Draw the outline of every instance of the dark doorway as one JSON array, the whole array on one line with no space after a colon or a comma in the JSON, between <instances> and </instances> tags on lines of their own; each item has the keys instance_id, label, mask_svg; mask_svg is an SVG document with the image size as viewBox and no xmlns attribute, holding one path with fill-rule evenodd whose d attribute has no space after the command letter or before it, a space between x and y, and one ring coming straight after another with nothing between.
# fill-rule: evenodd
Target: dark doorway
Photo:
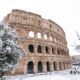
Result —
<instances>
[{"instance_id":1,"label":"dark doorway","mask_svg":"<svg viewBox=\"0 0 80 80\"><path fill-rule=\"evenodd\" d=\"M55 72L57 69L57 63L55 62L53 62L53 67Z\"/></svg>"},{"instance_id":2,"label":"dark doorway","mask_svg":"<svg viewBox=\"0 0 80 80\"><path fill-rule=\"evenodd\" d=\"M31 43L29 46L30 47L28 47L30 52L33 53L34 53L34 47Z\"/></svg>"},{"instance_id":3,"label":"dark doorway","mask_svg":"<svg viewBox=\"0 0 80 80\"><path fill-rule=\"evenodd\" d=\"M27 71L28 69L28 73L33 73L34 66L32 61L31 60L28 64Z\"/></svg>"},{"instance_id":4,"label":"dark doorway","mask_svg":"<svg viewBox=\"0 0 80 80\"><path fill-rule=\"evenodd\" d=\"M40 45L39 44L37 50L38 48L37 52L38 50L38 53L42 53L42 49Z\"/></svg>"},{"instance_id":5,"label":"dark doorway","mask_svg":"<svg viewBox=\"0 0 80 80\"><path fill-rule=\"evenodd\" d=\"M42 62L38 62L38 71L39 73L42 72Z\"/></svg>"},{"instance_id":6,"label":"dark doorway","mask_svg":"<svg viewBox=\"0 0 80 80\"><path fill-rule=\"evenodd\" d=\"M47 67L47 71L50 71L50 63L48 61L46 64Z\"/></svg>"},{"instance_id":7,"label":"dark doorway","mask_svg":"<svg viewBox=\"0 0 80 80\"><path fill-rule=\"evenodd\" d=\"M59 64L59 69L62 70L62 65L60 61Z\"/></svg>"},{"instance_id":8,"label":"dark doorway","mask_svg":"<svg viewBox=\"0 0 80 80\"><path fill-rule=\"evenodd\" d=\"M55 54L54 48L52 46L52 53Z\"/></svg>"},{"instance_id":9,"label":"dark doorway","mask_svg":"<svg viewBox=\"0 0 80 80\"><path fill-rule=\"evenodd\" d=\"M49 53L48 47L46 45L45 49L46 53Z\"/></svg>"}]
</instances>

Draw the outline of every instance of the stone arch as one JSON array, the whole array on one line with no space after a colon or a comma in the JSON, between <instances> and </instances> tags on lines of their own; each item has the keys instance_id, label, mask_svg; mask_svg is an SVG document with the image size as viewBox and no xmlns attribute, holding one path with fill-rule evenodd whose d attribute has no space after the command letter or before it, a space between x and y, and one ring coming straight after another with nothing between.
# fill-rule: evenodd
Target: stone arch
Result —
<instances>
[{"instance_id":1,"label":"stone arch","mask_svg":"<svg viewBox=\"0 0 80 80\"><path fill-rule=\"evenodd\" d=\"M33 44L29 44L29 47L28 45L29 52L34 53L34 48Z\"/></svg>"},{"instance_id":2,"label":"stone arch","mask_svg":"<svg viewBox=\"0 0 80 80\"><path fill-rule=\"evenodd\" d=\"M42 53L42 49L41 45L38 45L37 50L38 53Z\"/></svg>"},{"instance_id":3,"label":"stone arch","mask_svg":"<svg viewBox=\"0 0 80 80\"><path fill-rule=\"evenodd\" d=\"M46 51L44 52L49 53L49 49L46 45L45 50Z\"/></svg>"},{"instance_id":4,"label":"stone arch","mask_svg":"<svg viewBox=\"0 0 80 80\"><path fill-rule=\"evenodd\" d=\"M50 62L47 61L46 65L47 69L47 71L50 71Z\"/></svg>"},{"instance_id":5,"label":"stone arch","mask_svg":"<svg viewBox=\"0 0 80 80\"><path fill-rule=\"evenodd\" d=\"M57 63L55 62L53 62L53 67L55 72L57 69Z\"/></svg>"},{"instance_id":6,"label":"stone arch","mask_svg":"<svg viewBox=\"0 0 80 80\"><path fill-rule=\"evenodd\" d=\"M60 55L60 50L61 49L57 48L57 54Z\"/></svg>"},{"instance_id":7,"label":"stone arch","mask_svg":"<svg viewBox=\"0 0 80 80\"><path fill-rule=\"evenodd\" d=\"M44 39L47 40L48 39L47 34L44 34Z\"/></svg>"},{"instance_id":8,"label":"stone arch","mask_svg":"<svg viewBox=\"0 0 80 80\"><path fill-rule=\"evenodd\" d=\"M37 38L41 39L41 33L39 31L37 34Z\"/></svg>"},{"instance_id":9,"label":"stone arch","mask_svg":"<svg viewBox=\"0 0 80 80\"><path fill-rule=\"evenodd\" d=\"M37 65L38 71L39 73L43 71L42 62L40 60Z\"/></svg>"},{"instance_id":10,"label":"stone arch","mask_svg":"<svg viewBox=\"0 0 80 80\"><path fill-rule=\"evenodd\" d=\"M27 65L27 69L28 73L34 73L34 63L31 61L29 61Z\"/></svg>"},{"instance_id":11,"label":"stone arch","mask_svg":"<svg viewBox=\"0 0 80 80\"><path fill-rule=\"evenodd\" d=\"M55 54L55 50L53 46L52 49L52 54Z\"/></svg>"},{"instance_id":12,"label":"stone arch","mask_svg":"<svg viewBox=\"0 0 80 80\"><path fill-rule=\"evenodd\" d=\"M33 31L29 31L29 37L34 37L34 32Z\"/></svg>"},{"instance_id":13,"label":"stone arch","mask_svg":"<svg viewBox=\"0 0 80 80\"><path fill-rule=\"evenodd\" d=\"M63 63L59 62L59 69L62 70L62 64Z\"/></svg>"}]
</instances>

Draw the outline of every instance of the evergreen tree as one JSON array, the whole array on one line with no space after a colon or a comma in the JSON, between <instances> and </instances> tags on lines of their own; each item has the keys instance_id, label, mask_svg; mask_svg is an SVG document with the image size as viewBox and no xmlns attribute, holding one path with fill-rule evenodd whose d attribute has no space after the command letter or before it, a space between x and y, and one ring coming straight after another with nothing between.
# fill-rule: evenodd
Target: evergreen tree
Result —
<instances>
[{"instance_id":1,"label":"evergreen tree","mask_svg":"<svg viewBox=\"0 0 80 80\"><path fill-rule=\"evenodd\" d=\"M2 80L2 76L7 72L10 70L12 70L16 65L19 61L23 53L24 53L22 48L19 46L20 42L20 39L18 35L14 29L12 29L4 24L2 23L0 23L0 79Z\"/></svg>"}]
</instances>

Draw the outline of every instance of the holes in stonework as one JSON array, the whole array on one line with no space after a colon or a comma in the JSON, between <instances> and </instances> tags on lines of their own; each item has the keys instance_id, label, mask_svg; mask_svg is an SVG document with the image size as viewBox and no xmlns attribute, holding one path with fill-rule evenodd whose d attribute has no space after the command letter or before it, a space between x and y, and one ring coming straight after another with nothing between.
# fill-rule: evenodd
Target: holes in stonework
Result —
<instances>
[{"instance_id":1,"label":"holes in stonework","mask_svg":"<svg viewBox=\"0 0 80 80\"><path fill-rule=\"evenodd\" d=\"M40 60L38 63L38 71L39 73L42 72L42 62Z\"/></svg>"},{"instance_id":2,"label":"holes in stonework","mask_svg":"<svg viewBox=\"0 0 80 80\"><path fill-rule=\"evenodd\" d=\"M50 71L50 63L48 61L46 64L47 67L47 71Z\"/></svg>"},{"instance_id":3,"label":"holes in stonework","mask_svg":"<svg viewBox=\"0 0 80 80\"><path fill-rule=\"evenodd\" d=\"M45 48L46 53L49 53L49 50L47 46Z\"/></svg>"},{"instance_id":4,"label":"holes in stonework","mask_svg":"<svg viewBox=\"0 0 80 80\"><path fill-rule=\"evenodd\" d=\"M35 71L33 71L34 69L34 65L32 61L31 60L28 64L27 71L28 69L28 73L33 73Z\"/></svg>"},{"instance_id":5,"label":"holes in stonework","mask_svg":"<svg viewBox=\"0 0 80 80\"><path fill-rule=\"evenodd\" d=\"M33 53L34 53L34 47L31 43L29 46L30 47L28 47L30 52Z\"/></svg>"},{"instance_id":6,"label":"holes in stonework","mask_svg":"<svg viewBox=\"0 0 80 80\"><path fill-rule=\"evenodd\" d=\"M55 72L57 69L57 63L55 62L53 62L53 67Z\"/></svg>"},{"instance_id":7,"label":"holes in stonework","mask_svg":"<svg viewBox=\"0 0 80 80\"><path fill-rule=\"evenodd\" d=\"M52 46L52 54L55 54L54 48Z\"/></svg>"},{"instance_id":8,"label":"holes in stonework","mask_svg":"<svg viewBox=\"0 0 80 80\"><path fill-rule=\"evenodd\" d=\"M34 32L32 31L29 32L29 37L34 37Z\"/></svg>"},{"instance_id":9,"label":"holes in stonework","mask_svg":"<svg viewBox=\"0 0 80 80\"><path fill-rule=\"evenodd\" d=\"M42 53L42 49L41 45L38 45L37 50L38 53Z\"/></svg>"},{"instance_id":10,"label":"holes in stonework","mask_svg":"<svg viewBox=\"0 0 80 80\"><path fill-rule=\"evenodd\" d=\"M38 32L37 34L37 38L41 39L41 33Z\"/></svg>"},{"instance_id":11,"label":"holes in stonework","mask_svg":"<svg viewBox=\"0 0 80 80\"><path fill-rule=\"evenodd\" d=\"M48 35L44 34L44 39L47 40L47 36Z\"/></svg>"}]
</instances>

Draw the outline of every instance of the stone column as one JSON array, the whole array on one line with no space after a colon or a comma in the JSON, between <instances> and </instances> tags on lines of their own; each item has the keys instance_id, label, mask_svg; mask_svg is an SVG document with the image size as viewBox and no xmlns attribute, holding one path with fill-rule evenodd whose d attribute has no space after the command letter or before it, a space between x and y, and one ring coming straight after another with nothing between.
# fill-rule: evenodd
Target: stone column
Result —
<instances>
[{"instance_id":1,"label":"stone column","mask_svg":"<svg viewBox=\"0 0 80 80\"><path fill-rule=\"evenodd\" d=\"M49 46L49 51L51 55L52 53L52 48L53 47Z\"/></svg>"},{"instance_id":2,"label":"stone column","mask_svg":"<svg viewBox=\"0 0 80 80\"><path fill-rule=\"evenodd\" d=\"M34 53L37 54L37 44L35 44L34 47Z\"/></svg>"},{"instance_id":3,"label":"stone column","mask_svg":"<svg viewBox=\"0 0 80 80\"><path fill-rule=\"evenodd\" d=\"M27 65L25 63L24 70L24 74L27 74Z\"/></svg>"},{"instance_id":4,"label":"stone column","mask_svg":"<svg viewBox=\"0 0 80 80\"><path fill-rule=\"evenodd\" d=\"M45 48L44 43L42 49L43 54L45 54Z\"/></svg>"},{"instance_id":5,"label":"stone column","mask_svg":"<svg viewBox=\"0 0 80 80\"><path fill-rule=\"evenodd\" d=\"M57 67L57 71L60 70L59 66L59 62L57 62L56 67Z\"/></svg>"},{"instance_id":6,"label":"stone column","mask_svg":"<svg viewBox=\"0 0 80 80\"><path fill-rule=\"evenodd\" d=\"M28 50L29 43L28 42L25 49L27 50L25 50L26 54L26 56L29 52L29 48Z\"/></svg>"},{"instance_id":7,"label":"stone column","mask_svg":"<svg viewBox=\"0 0 80 80\"><path fill-rule=\"evenodd\" d=\"M67 69L67 63L65 63L65 69Z\"/></svg>"},{"instance_id":8,"label":"stone column","mask_svg":"<svg viewBox=\"0 0 80 80\"><path fill-rule=\"evenodd\" d=\"M53 68L53 63L51 61L50 66L50 70L52 73L54 69Z\"/></svg>"},{"instance_id":9,"label":"stone column","mask_svg":"<svg viewBox=\"0 0 80 80\"><path fill-rule=\"evenodd\" d=\"M37 38L37 32L34 32L34 38Z\"/></svg>"},{"instance_id":10,"label":"stone column","mask_svg":"<svg viewBox=\"0 0 80 80\"><path fill-rule=\"evenodd\" d=\"M38 70L37 66L37 62L35 62L34 65L34 74L37 74Z\"/></svg>"},{"instance_id":11,"label":"stone column","mask_svg":"<svg viewBox=\"0 0 80 80\"><path fill-rule=\"evenodd\" d=\"M64 66L63 62L61 62L62 68L62 70L64 70Z\"/></svg>"},{"instance_id":12,"label":"stone column","mask_svg":"<svg viewBox=\"0 0 80 80\"><path fill-rule=\"evenodd\" d=\"M44 61L43 66L43 72L46 73L47 71L46 61L45 63Z\"/></svg>"},{"instance_id":13,"label":"stone column","mask_svg":"<svg viewBox=\"0 0 80 80\"><path fill-rule=\"evenodd\" d=\"M57 55L57 47L55 45L54 53Z\"/></svg>"},{"instance_id":14,"label":"stone column","mask_svg":"<svg viewBox=\"0 0 80 80\"><path fill-rule=\"evenodd\" d=\"M24 74L27 74L27 69L28 63L26 63L24 67Z\"/></svg>"},{"instance_id":15,"label":"stone column","mask_svg":"<svg viewBox=\"0 0 80 80\"><path fill-rule=\"evenodd\" d=\"M41 39L44 40L44 33L41 33Z\"/></svg>"},{"instance_id":16,"label":"stone column","mask_svg":"<svg viewBox=\"0 0 80 80\"><path fill-rule=\"evenodd\" d=\"M27 28L26 30L26 36L28 39L29 36L29 32Z\"/></svg>"}]
</instances>

